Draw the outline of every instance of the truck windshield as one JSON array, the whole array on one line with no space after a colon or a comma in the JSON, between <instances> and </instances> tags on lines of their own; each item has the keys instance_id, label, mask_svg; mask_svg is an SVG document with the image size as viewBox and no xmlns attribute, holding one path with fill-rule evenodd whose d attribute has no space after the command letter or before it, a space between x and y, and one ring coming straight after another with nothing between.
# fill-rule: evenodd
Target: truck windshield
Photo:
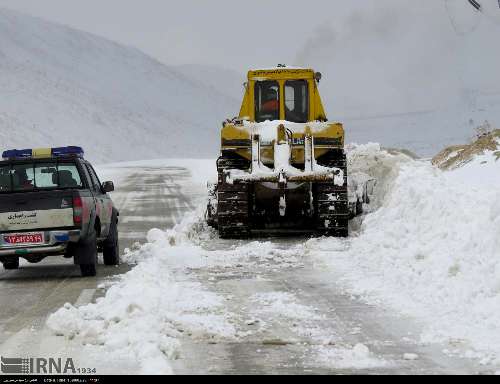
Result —
<instances>
[{"instance_id":1,"label":"truck windshield","mask_svg":"<svg viewBox=\"0 0 500 384\"><path fill-rule=\"evenodd\" d=\"M53 189L82 188L83 186L79 172L75 164L65 163L48 162L46 163L28 163L4 165L0 165L0 192L14 192Z\"/></svg>"}]
</instances>

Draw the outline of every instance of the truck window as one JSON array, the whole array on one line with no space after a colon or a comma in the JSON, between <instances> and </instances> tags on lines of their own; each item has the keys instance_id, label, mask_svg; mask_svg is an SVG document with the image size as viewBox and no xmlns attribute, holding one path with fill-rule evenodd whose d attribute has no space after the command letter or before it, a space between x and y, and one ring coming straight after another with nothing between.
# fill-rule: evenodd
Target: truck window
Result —
<instances>
[{"instance_id":1,"label":"truck window","mask_svg":"<svg viewBox=\"0 0 500 384\"><path fill-rule=\"evenodd\" d=\"M68 187L83 187L83 183L80 175L76 165L72 164L59 164L58 168L59 178L59 186L63 188Z\"/></svg>"},{"instance_id":2,"label":"truck window","mask_svg":"<svg viewBox=\"0 0 500 384\"><path fill-rule=\"evenodd\" d=\"M255 114L255 120L259 122L279 120L280 114L279 82L274 81L263 81L255 83L255 105L256 109Z\"/></svg>"},{"instance_id":3,"label":"truck window","mask_svg":"<svg viewBox=\"0 0 500 384\"><path fill-rule=\"evenodd\" d=\"M37 189L58 188L75 188L82 187L82 181L75 164L59 164L56 166L52 162L47 164L37 164L35 167L35 185Z\"/></svg>"},{"instance_id":4,"label":"truck window","mask_svg":"<svg viewBox=\"0 0 500 384\"><path fill-rule=\"evenodd\" d=\"M12 167L12 173L13 191L26 191L33 190L35 186L34 181L34 164L17 164Z\"/></svg>"},{"instance_id":5,"label":"truck window","mask_svg":"<svg viewBox=\"0 0 500 384\"><path fill-rule=\"evenodd\" d=\"M305 80L297 80L295 81L287 81L285 84L285 119L288 121L298 123L306 123L308 120L309 109L308 82Z\"/></svg>"},{"instance_id":6,"label":"truck window","mask_svg":"<svg viewBox=\"0 0 500 384\"><path fill-rule=\"evenodd\" d=\"M0 169L0 192L9 191L11 190L11 167L9 166L1 166Z\"/></svg>"},{"instance_id":7,"label":"truck window","mask_svg":"<svg viewBox=\"0 0 500 384\"><path fill-rule=\"evenodd\" d=\"M93 189L97 192L102 193L100 180L99 179L96 173L92 167L88 164L87 163L87 168L92 180L93 185Z\"/></svg>"},{"instance_id":8,"label":"truck window","mask_svg":"<svg viewBox=\"0 0 500 384\"><path fill-rule=\"evenodd\" d=\"M82 188L83 184L78 170L75 164L68 164L53 162L45 163L28 163L22 164L4 165L0 167L0 192L17 192L38 190L51 189L78 188Z\"/></svg>"}]
</instances>

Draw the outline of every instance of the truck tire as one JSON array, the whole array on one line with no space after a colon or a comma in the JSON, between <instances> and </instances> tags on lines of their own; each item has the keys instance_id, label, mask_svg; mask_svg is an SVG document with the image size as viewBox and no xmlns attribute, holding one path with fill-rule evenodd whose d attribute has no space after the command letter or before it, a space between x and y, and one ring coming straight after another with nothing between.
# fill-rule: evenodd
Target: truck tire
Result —
<instances>
[{"instance_id":1,"label":"truck tire","mask_svg":"<svg viewBox=\"0 0 500 384\"><path fill-rule=\"evenodd\" d=\"M108 237L103 244L103 254L104 264L107 266L118 266L120 263L119 245L118 226L118 222L117 218L114 213Z\"/></svg>"},{"instance_id":2,"label":"truck tire","mask_svg":"<svg viewBox=\"0 0 500 384\"><path fill-rule=\"evenodd\" d=\"M12 259L4 261L3 264L5 270L15 270L19 269L19 263L20 265L19 258L14 258L16 259Z\"/></svg>"},{"instance_id":3,"label":"truck tire","mask_svg":"<svg viewBox=\"0 0 500 384\"><path fill-rule=\"evenodd\" d=\"M75 258L79 261L82 277L95 277L97 273L97 262L98 258L97 245L97 236L96 232L94 228L92 228L91 232L86 240L82 242L78 245L76 249L76 253Z\"/></svg>"}]
</instances>

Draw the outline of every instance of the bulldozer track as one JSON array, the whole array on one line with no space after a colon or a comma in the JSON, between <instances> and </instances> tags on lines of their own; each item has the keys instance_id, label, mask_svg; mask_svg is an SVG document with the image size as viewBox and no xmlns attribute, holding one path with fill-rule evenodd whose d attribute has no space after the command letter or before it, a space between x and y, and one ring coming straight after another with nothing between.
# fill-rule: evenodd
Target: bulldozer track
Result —
<instances>
[{"instance_id":1,"label":"bulldozer track","mask_svg":"<svg viewBox=\"0 0 500 384\"><path fill-rule=\"evenodd\" d=\"M344 237L348 237L348 224L350 215L348 194L347 177L347 165L346 154L335 155L322 159L321 165L332 168L338 168L342 170L344 174L344 183L341 187L332 182L316 183L313 188L316 227L319 233L327 236Z\"/></svg>"},{"instance_id":2,"label":"bulldozer track","mask_svg":"<svg viewBox=\"0 0 500 384\"><path fill-rule=\"evenodd\" d=\"M228 170L237 169L246 169L250 166L247 161L240 159L230 159L220 158L217 163L218 167L218 207L217 211L218 221L218 228L220 237L226 239L244 239L250 236L251 223L250 218L250 185L246 182L236 182L232 184L227 182L225 178L224 172Z\"/></svg>"}]
</instances>

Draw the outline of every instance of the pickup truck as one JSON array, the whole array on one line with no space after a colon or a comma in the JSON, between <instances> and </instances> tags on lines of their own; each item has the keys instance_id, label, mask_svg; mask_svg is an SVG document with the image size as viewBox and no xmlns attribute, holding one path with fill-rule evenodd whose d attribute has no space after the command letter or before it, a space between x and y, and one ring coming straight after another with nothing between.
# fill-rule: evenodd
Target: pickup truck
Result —
<instances>
[{"instance_id":1,"label":"pickup truck","mask_svg":"<svg viewBox=\"0 0 500 384\"><path fill-rule=\"evenodd\" d=\"M78 146L58 148L15 150L5 151L0 162L0 261L6 270L18 269L20 257L31 263L37 263L50 256L61 256L74 259L74 263L80 266L82 277L96 276L98 252L102 251L105 265L119 265L118 222L119 212L114 206L108 193L114 191L114 182L101 183L92 165L84 159L84 150Z\"/></svg>"}]
</instances>

